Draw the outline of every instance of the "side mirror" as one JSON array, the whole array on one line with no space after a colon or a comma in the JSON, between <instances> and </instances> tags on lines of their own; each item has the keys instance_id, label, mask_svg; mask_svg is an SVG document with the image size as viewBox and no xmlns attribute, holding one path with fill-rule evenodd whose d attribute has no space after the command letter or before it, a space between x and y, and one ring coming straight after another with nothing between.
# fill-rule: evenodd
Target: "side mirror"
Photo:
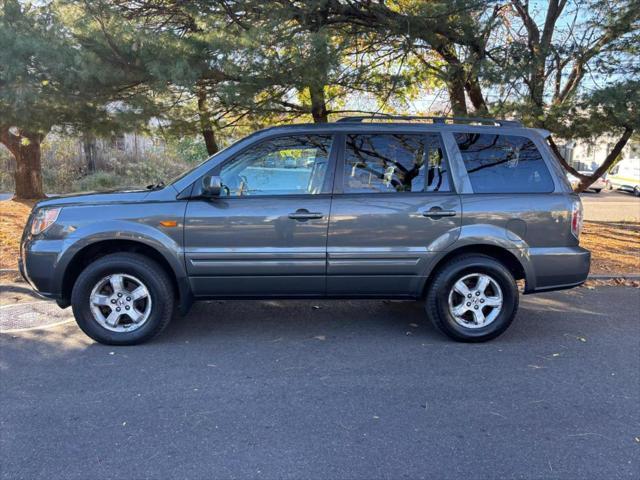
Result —
<instances>
[{"instance_id":1,"label":"side mirror","mask_svg":"<svg viewBox=\"0 0 640 480\"><path fill-rule=\"evenodd\" d=\"M203 177L202 182L202 195L207 196L215 197L220 195L222 189L222 185L221 180L219 176L208 176Z\"/></svg>"}]
</instances>

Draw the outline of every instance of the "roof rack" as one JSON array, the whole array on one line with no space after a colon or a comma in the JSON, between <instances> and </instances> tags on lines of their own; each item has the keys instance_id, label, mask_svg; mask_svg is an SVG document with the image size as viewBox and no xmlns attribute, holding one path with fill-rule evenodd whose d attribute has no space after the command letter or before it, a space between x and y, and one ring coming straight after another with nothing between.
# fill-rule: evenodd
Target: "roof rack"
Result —
<instances>
[{"instance_id":1,"label":"roof rack","mask_svg":"<svg viewBox=\"0 0 640 480\"><path fill-rule=\"evenodd\" d=\"M353 123L361 122L365 120L399 120L403 121L418 120L430 120L435 124L459 123L488 125L499 126L505 126L522 127L521 122L514 120L495 119L489 118L463 117L452 117L400 115L374 114L376 115L353 116L340 118L335 122L340 123L355 122Z\"/></svg>"}]
</instances>

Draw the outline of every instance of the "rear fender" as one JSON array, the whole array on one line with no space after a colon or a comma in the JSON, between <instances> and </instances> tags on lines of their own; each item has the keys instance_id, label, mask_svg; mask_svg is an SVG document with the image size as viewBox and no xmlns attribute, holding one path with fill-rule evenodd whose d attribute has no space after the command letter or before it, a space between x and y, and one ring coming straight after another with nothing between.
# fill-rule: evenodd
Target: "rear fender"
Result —
<instances>
[{"instance_id":1,"label":"rear fender","mask_svg":"<svg viewBox=\"0 0 640 480\"><path fill-rule=\"evenodd\" d=\"M461 227L459 236L455 242L448 247L446 251L439 251L430 260L421 276L422 281L421 292L426 288L429 278L441 264L445 260L459 254L474 252L491 255L497 249L501 249L512 255L519 263L523 270L526 283L526 292L535 290L535 275L529 252L529 246L522 238L511 230L488 224L474 224Z\"/></svg>"}]
</instances>

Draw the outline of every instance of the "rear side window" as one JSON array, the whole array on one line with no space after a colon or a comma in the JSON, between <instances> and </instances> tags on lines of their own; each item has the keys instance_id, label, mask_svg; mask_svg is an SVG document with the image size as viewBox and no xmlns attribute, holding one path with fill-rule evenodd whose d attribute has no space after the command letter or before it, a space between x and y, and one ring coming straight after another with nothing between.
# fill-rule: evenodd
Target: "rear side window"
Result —
<instances>
[{"instance_id":1,"label":"rear side window","mask_svg":"<svg viewBox=\"0 0 640 480\"><path fill-rule=\"evenodd\" d=\"M449 177L438 134L352 134L346 136L346 143L343 187L345 193L423 192L450 191Z\"/></svg>"},{"instance_id":2,"label":"rear side window","mask_svg":"<svg viewBox=\"0 0 640 480\"><path fill-rule=\"evenodd\" d=\"M538 150L532 141L526 137L505 135L457 133L455 137L475 193L546 193L554 191L554 183L546 165Z\"/></svg>"}]
</instances>

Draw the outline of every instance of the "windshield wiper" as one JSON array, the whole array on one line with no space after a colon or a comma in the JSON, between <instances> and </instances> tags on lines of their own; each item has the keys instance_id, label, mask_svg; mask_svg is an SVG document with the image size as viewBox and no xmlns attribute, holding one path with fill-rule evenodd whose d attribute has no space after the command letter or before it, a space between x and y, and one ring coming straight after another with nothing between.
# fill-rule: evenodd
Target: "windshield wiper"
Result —
<instances>
[{"instance_id":1,"label":"windshield wiper","mask_svg":"<svg viewBox=\"0 0 640 480\"><path fill-rule=\"evenodd\" d=\"M149 190L155 190L163 188L165 185L164 181L160 181L154 184L151 184L146 187Z\"/></svg>"}]
</instances>

